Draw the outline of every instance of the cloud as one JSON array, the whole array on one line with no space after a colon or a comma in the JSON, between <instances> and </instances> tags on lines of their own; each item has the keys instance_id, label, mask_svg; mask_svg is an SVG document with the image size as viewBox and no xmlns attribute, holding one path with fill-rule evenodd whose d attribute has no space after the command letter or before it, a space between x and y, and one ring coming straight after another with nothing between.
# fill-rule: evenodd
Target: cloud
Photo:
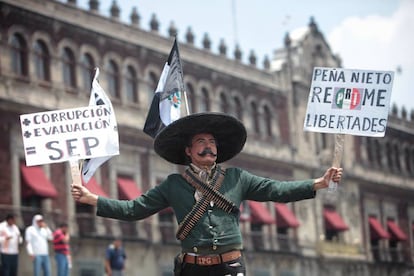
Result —
<instances>
[{"instance_id":1,"label":"cloud","mask_svg":"<svg viewBox=\"0 0 414 276\"><path fill-rule=\"evenodd\" d=\"M414 18L411 13L414 9L414 1L408 0L402 0L398 9L389 17L374 15L363 17L349 17L344 20L328 34L328 40L333 52L339 54L342 60L343 67L353 69L388 70L395 71L401 67L401 73L396 73L394 77L394 83L391 101L400 107L404 106L409 110L414 110L414 104L410 97L412 86L412 80L410 80L414 74L414 35Z\"/></svg>"}]
</instances>

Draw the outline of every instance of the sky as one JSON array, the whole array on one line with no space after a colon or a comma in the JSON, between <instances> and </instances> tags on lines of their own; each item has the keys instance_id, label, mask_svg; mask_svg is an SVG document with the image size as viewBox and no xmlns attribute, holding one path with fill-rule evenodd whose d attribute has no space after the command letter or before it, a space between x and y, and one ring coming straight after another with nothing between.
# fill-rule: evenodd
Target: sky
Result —
<instances>
[{"instance_id":1,"label":"sky","mask_svg":"<svg viewBox=\"0 0 414 276\"><path fill-rule=\"evenodd\" d=\"M187 30L190 26L195 36L195 45L202 49L202 39L206 32L210 38L212 51L217 53L220 40L223 38L228 48L227 56L232 58L236 43L240 46L243 54L242 60L246 63L251 50L256 53L258 66L261 68L265 54L272 60L274 50L282 47L285 34L308 25L312 16L330 46L333 53L340 56L344 68L395 72L391 102L396 104L400 109L404 106L408 111L414 110L413 89L410 82L414 74L414 18L414 0L257 0L210 0L206 1L188 0L145 0L139 1L117 0L121 13L121 21L129 24L132 7L136 7L140 17L140 27L145 30L149 30L149 22L154 13L160 23L159 31L161 35L168 36L168 27L173 21L178 30L178 40L184 42ZM107 17L113 0L100 0L99 12ZM90 0L78 0L78 5L86 9Z\"/></svg>"}]
</instances>

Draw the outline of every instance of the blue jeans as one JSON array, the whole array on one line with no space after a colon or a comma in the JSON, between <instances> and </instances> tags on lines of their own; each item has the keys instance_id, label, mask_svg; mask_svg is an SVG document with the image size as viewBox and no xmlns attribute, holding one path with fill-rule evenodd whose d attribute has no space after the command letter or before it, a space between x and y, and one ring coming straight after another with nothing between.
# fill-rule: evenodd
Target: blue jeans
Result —
<instances>
[{"instance_id":1,"label":"blue jeans","mask_svg":"<svg viewBox=\"0 0 414 276\"><path fill-rule=\"evenodd\" d=\"M42 268L43 272L43 275L46 276L51 276L51 269L50 260L48 255L36 255L34 259L33 264L34 276L40 276L41 270Z\"/></svg>"},{"instance_id":2,"label":"blue jeans","mask_svg":"<svg viewBox=\"0 0 414 276\"><path fill-rule=\"evenodd\" d=\"M68 259L67 255L61 253L57 253L55 252L56 267L57 271L57 276L68 276L69 274L69 266Z\"/></svg>"}]
</instances>

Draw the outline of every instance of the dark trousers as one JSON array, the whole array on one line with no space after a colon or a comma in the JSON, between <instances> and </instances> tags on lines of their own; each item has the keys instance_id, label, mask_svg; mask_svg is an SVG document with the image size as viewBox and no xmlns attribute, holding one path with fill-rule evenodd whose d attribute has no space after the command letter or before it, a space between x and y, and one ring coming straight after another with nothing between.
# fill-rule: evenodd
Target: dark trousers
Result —
<instances>
[{"instance_id":1,"label":"dark trousers","mask_svg":"<svg viewBox=\"0 0 414 276\"><path fill-rule=\"evenodd\" d=\"M2 276L17 276L18 266L18 255L16 254L1 254L2 268Z\"/></svg>"},{"instance_id":2,"label":"dark trousers","mask_svg":"<svg viewBox=\"0 0 414 276\"><path fill-rule=\"evenodd\" d=\"M224 276L228 275L235 276L246 276L245 265L242 257L235 260L217 265L205 266L195 265L197 264L183 263L182 265L181 276L195 276L193 275L202 276Z\"/></svg>"}]
</instances>

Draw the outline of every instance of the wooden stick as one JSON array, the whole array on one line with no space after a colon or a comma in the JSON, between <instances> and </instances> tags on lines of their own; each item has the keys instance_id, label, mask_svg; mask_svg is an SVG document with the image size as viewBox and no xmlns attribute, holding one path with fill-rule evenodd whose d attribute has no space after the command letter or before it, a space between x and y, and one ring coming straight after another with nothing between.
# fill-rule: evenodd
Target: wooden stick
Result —
<instances>
[{"instance_id":1,"label":"wooden stick","mask_svg":"<svg viewBox=\"0 0 414 276\"><path fill-rule=\"evenodd\" d=\"M341 164L342 157L344 148L344 134L337 133L336 135L335 133L335 145L333 159L332 166L335 167L339 168ZM338 183L334 182L335 181L330 180L328 190L330 192L335 192L337 189Z\"/></svg>"},{"instance_id":2,"label":"wooden stick","mask_svg":"<svg viewBox=\"0 0 414 276\"><path fill-rule=\"evenodd\" d=\"M183 91L184 97L184 101L187 115L189 115L189 108L187 95L186 91Z\"/></svg>"},{"instance_id":3,"label":"wooden stick","mask_svg":"<svg viewBox=\"0 0 414 276\"><path fill-rule=\"evenodd\" d=\"M82 185L81 174L81 170L80 166L79 159L75 158L73 158L69 160L71 169L71 173L73 184L75 184Z\"/></svg>"}]
</instances>

